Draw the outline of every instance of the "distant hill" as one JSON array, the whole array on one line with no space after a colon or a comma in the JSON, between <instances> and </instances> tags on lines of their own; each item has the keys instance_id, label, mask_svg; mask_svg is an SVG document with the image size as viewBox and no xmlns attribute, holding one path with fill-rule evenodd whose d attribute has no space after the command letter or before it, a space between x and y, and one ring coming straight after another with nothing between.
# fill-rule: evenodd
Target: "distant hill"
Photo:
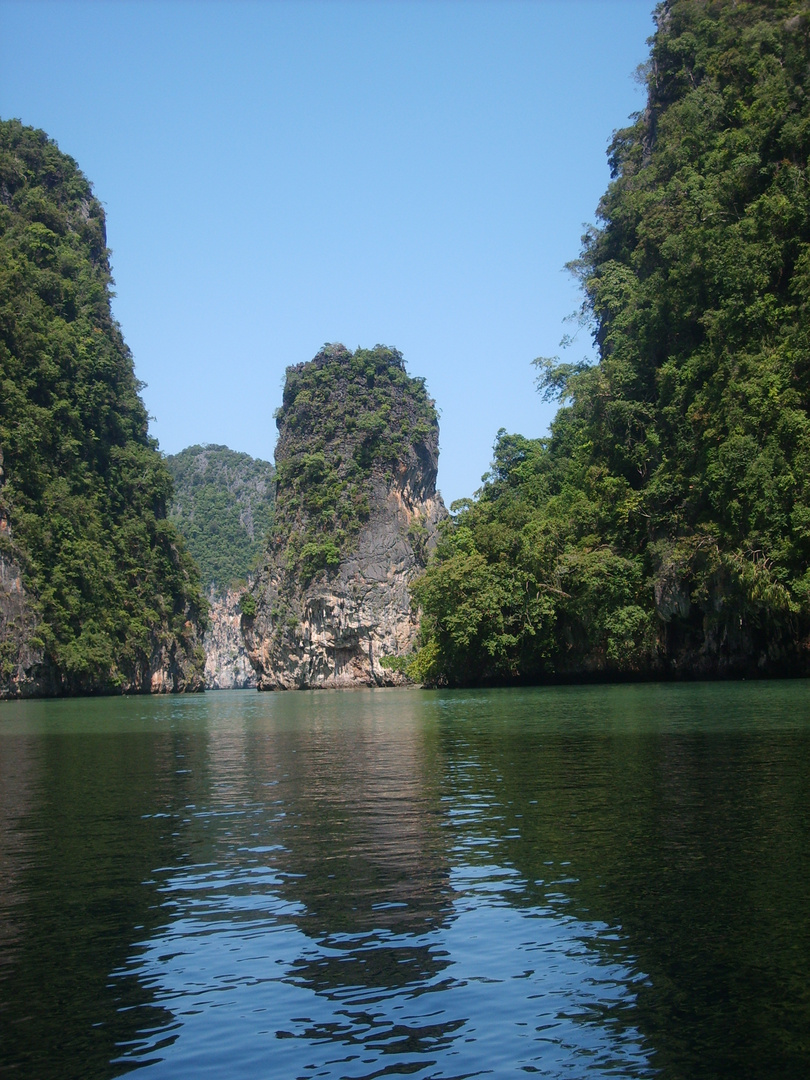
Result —
<instances>
[{"instance_id":1,"label":"distant hill","mask_svg":"<svg viewBox=\"0 0 810 1080\"><path fill-rule=\"evenodd\" d=\"M169 518L182 534L200 569L203 586L222 593L235 582L245 579L263 550L272 521L275 490L275 470L271 463L230 449L226 446L209 444L192 446L165 459L174 482L174 497L169 510Z\"/></svg>"}]
</instances>

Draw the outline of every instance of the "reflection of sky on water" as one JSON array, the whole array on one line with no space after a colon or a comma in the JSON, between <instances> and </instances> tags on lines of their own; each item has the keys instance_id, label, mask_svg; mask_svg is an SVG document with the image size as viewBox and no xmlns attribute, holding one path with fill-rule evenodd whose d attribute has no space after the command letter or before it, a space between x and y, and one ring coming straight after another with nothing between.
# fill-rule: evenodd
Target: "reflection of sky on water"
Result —
<instances>
[{"instance_id":1,"label":"reflection of sky on water","mask_svg":"<svg viewBox=\"0 0 810 1080\"><path fill-rule=\"evenodd\" d=\"M230 1075L362 1077L419 1073L440 1078L519 1072L650 1075L635 1031L606 1022L609 1011L631 1006L632 972L604 958L587 943L605 928L578 920L566 913L563 883L545 906L526 905L524 882L514 870L496 861L500 837L490 833L497 808L490 797L464 789L476 762L446 763L419 723L381 724L361 719L346 726L271 731L238 724L208 731L205 746L176 745L178 773L189 797L177 826L187 856L181 866L156 873L168 926L154 939L144 942L117 975L135 976L178 1021L167 1046L165 1031L144 1032L142 1042L126 1047L120 1063L151 1062L154 1076L198 1075L212 1062L227 1062Z\"/></svg>"},{"instance_id":2,"label":"reflection of sky on water","mask_svg":"<svg viewBox=\"0 0 810 1080\"><path fill-rule=\"evenodd\" d=\"M215 870L172 879L165 888L177 913L168 928L128 965L181 1023L174 1045L151 1071L157 1076L198 1075L210 1061L227 1062L231 1075L368 1077L422 1072L435 1077L510 1075L523 1069L553 1075L651 1075L633 1032L606 1024L606 1010L632 1007L632 974L618 964L601 961L587 943L603 929L555 912L512 908L507 894L521 887L514 873L494 866L485 871L460 864L452 871L453 907L448 919L420 934L376 930L311 939L301 930L306 911L281 899L282 878L251 873L224 876ZM152 1058L155 1047L146 1040L135 1056Z\"/></svg>"}]
</instances>

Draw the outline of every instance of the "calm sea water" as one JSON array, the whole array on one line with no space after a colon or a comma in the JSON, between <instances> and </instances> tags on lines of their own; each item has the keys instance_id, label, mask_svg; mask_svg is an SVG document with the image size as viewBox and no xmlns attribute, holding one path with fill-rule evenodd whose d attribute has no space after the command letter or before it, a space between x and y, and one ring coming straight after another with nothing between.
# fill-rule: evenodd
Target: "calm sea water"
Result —
<instances>
[{"instance_id":1,"label":"calm sea water","mask_svg":"<svg viewBox=\"0 0 810 1080\"><path fill-rule=\"evenodd\" d=\"M225 692L182 698L9 703L0 705L0 1073L13 1077L100 1080L141 1068L149 1078L456 1078L534 1074L550 1077L803 1078L810 1076L810 683L785 682L453 692L392 691L268 694Z\"/></svg>"}]
</instances>

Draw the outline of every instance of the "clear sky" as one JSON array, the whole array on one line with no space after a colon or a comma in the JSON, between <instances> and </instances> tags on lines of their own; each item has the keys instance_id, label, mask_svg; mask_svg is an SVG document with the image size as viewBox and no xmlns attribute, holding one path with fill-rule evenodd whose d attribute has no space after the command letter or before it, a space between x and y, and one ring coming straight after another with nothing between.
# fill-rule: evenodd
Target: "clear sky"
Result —
<instances>
[{"instance_id":1,"label":"clear sky","mask_svg":"<svg viewBox=\"0 0 810 1080\"><path fill-rule=\"evenodd\" d=\"M368 347L382 342L403 352L410 374L424 376L441 415L439 485L448 503L477 489L499 428L542 436L554 411L535 394L533 357L555 354L580 295L563 265L579 254L581 234L609 180L605 152L611 133L645 103L632 72L647 58L654 0L136 0L0 1L0 114L43 129L77 160L105 206L117 295L113 307L135 359L154 433L165 453L209 441L272 460L285 366L310 359L325 341ZM581 330L571 360L591 351L589 334Z\"/></svg>"}]
</instances>

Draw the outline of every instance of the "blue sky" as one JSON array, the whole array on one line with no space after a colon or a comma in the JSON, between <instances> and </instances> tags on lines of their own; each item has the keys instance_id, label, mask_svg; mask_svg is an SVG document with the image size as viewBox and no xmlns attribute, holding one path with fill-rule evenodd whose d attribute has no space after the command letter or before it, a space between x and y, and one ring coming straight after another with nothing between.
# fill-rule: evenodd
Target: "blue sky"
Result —
<instances>
[{"instance_id":1,"label":"blue sky","mask_svg":"<svg viewBox=\"0 0 810 1080\"><path fill-rule=\"evenodd\" d=\"M192 443L215 442L272 460L285 366L311 358L325 341L398 347L413 375L424 376L442 415L439 484L447 502L473 493L487 467L498 428L542 436L555 410L534 393L533 357L554 354L580 297L563 264L578 256L583 225L594 221L597 203L609 180L605 151L612 132L645 103L632 72L647 58L653 0L212 0L0 1L0 114L43 129L77 160L105 206L117 295L113 307L132 352L160 448L170 454ZM580 330L571 359L590 352L589 334Z\"/></svg>"}]
</instances>

